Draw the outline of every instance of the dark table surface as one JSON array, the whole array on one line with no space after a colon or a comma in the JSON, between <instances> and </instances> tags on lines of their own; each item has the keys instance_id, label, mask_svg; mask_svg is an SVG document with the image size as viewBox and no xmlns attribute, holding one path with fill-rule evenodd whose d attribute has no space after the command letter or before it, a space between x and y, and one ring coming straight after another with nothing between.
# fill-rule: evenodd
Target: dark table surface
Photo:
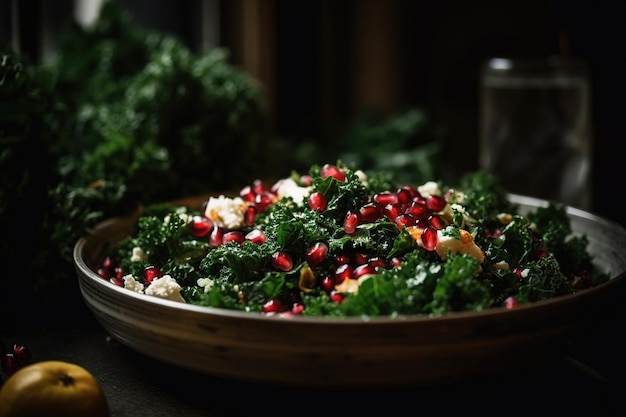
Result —
<instances>
[{"instance_id":1,"label":"dark table surface","mask_svg":"<svg viewBox=\"0 0 626 417\"><path fill-rule=\"evenodd\" d=\"M623 339L626 303L619 303L589 331L573 341L568 355L547 364L538 364L524 371L479 381L466 381L434 386L407 386L391 388L351 389L330 389L268 385L224 379L177 368L135 352L109 336L80 301L69 305L65 303L34 315L24 312L25 320L1 323L0 341L7 345L15 343L27 346L33 352L33 361L60 360L76 363L87 369L101 382L111 409L111 417L172 416L242 416L355 415L395 414L423 415L426 410L429 414L452 415L510 416L514 415L597 416L626 416L626 343Z\"/></svg>"}]
</instances>

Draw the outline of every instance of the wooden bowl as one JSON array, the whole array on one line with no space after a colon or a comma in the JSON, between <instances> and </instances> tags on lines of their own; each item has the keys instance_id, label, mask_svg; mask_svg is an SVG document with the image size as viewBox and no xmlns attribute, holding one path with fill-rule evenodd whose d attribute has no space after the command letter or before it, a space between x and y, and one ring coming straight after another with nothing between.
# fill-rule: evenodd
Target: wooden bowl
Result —
<instances>
[{"instance_id":1,"label":"wooden bowl","mask_svg":"<svg viewBox=\"0 0 626 417\"><path fill-rule=\"evenodd\" d=\"M612 276L610 282L575 294L522 306L511 310L496 308L481 312L448 313L440 317L360 318L337 319L302 317L269 317L259 314L190 305L139 294L114 285L94 273L108 245L129 231L135 219L112 219L102 224L96 233L80 239L75 246L74 257L81 292L85 302L103 328L122 343L145 355L176 366L206 374L245 381L320 387L386 387L409 384L426 385L501 375L565 355L572 339L578 336L603 315L619 293L626 290L626 229L615 223L584 211L568 208L574 233L587 235L595 262ZM534 198L512 195L511 199L524 211L548 203Z\"/></svg>"}]
</instances>

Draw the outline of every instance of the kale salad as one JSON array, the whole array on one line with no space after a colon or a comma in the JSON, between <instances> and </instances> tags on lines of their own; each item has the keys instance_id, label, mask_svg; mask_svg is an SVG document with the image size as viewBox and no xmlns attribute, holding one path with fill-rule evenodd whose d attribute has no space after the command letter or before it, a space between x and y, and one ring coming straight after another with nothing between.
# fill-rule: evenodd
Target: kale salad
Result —
<instances>
[{"instance_id":1,"label":"kale salad","mask_svg":"<svg viewBox=\"0 0 626 417\"><path fill-rule=\"evenodd\" d=\"M503 306L507 308L574 293L607 281L609 276L594 266L586 235L573 235L565 206L552 202L522 215L495 177L481 171L466 174L455 188L437 180L415 185L399 184L385 172L363 172L340 162L311 166L307 174L294 173L270 185L257 180L241 189L240 194L211 196L198 208L165 203L145 206L130 236L110 247L96 272L104 279L132 291L191 304L260 313L268 315L334 317L361 316L365 317L414 315L437 316L448 312L477 311Z\"/></svg>"}]
</instances>

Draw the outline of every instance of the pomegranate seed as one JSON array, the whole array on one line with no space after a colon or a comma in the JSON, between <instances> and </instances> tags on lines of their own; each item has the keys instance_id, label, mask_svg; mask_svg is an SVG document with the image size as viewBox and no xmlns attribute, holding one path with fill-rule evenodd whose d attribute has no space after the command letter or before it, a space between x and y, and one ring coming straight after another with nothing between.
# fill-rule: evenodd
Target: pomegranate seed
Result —
<instances>
[{"instance_id":1,"label":"pomegranate seed","mask_svg":"<svg viewBox=\"0 0 626 417\"><path fill-rule=\"evenodd\" d=\"M445 199L443 197L436 195L431 195L426 198L426 204L429 209L434 212L438 212L444 209L447 203Z\"/></svg>"},{"instance_id":2,"label":"pomegranate seed","mask_svg":"<svg viewBox=\"0 0 626 417\"><path fill-rule=\"evenodd\" d=\"M301 185L306 187L311 186L312 182L312 177L309 175L302 175L300 178L300 183Z\"/></svg>"},{"instance_id":3,"label":"pomegranate seed","mask_svg":"<svg viewBox=\"0 0 626 417\"><path fill-rule=\"evenodd\" d=\"M1 359L1 365L3 370L6 375L11 376L20 369L20 366L16 359L12 353L6 353Z\"/></svg>"},{"instance_id":4,"label":"pomegranate seed","mask_svg":"<svg viewBox=\"0 0 626 417\"><path fill-rule=\"evenodd\" d=\"M213 222L205 216L194 215L189 223L189 228L193 236L198 237L204 237L210 232L213 227Z\"/></svg>"},{"instance_id":5,"label":"pomegranate seed","mask_svg":"<svg viewBox=\"0 0 626 417\"><path fill-rule=\"evenodd\" d=\"M348 279L352 279L354 278L353 269L349 264L341 264L335 271L334 276L335 284L341 284L344 280Z\"/></svg>"},{"instance_id":6,"label":"pomegranate seed","mask_svg":"<svg viewBox=\"0 0 626 417\"><path fill-rule=\"evenodd\" d=\"M105 279L108 279L109 277L109 273L107 269L103 268L99 268L97 271L97 274L101 277Z\"/></svg>"},{"instance_id":7,"label":"pomegranate seed","mask_svg":"<svg viewBox=\"0 0 626 417\"><path fill-rule=\"evenodd\" d=\"M400 257L394 257L390 260L390 264L392 268L397 268L401 266L404 261L404 259Z\"/></svg>"},{"instance_id":8,"label":"pomegranate seed","mask_svg":"<svg viewBox=\"0 0 626 417\"><path fill-rule=\"evenodd\" d=\"M409 203L412 199L413 197L411 193L408 189L401 189L396 192L398 202L401 204L405 204Z\"/></svg>"},{"instance_id":9,"label":"pomegranate seed","mask_svg":"<svg viewBox=\"0 0 626 417\"><path fill-rule=\"evenodd\" d=\"M299 303L294 303L291 310L292 313L298 315L302 314L305 308L303 304Z\"/></svg>"},{"instance_id":10,"label":"pomegranate seed","mask_svg":"<svg viewBox=\"0 0 626 417\"><path fill-rule=\"evenodd\" d=\"M307 250L305 254L305 259L312 268L322 262L326 257L328 253L328 246L323 242L317 242Z\"/></svg>"},{"instance_id":11,"label":"pomegranate seed","mask_svg":"<svg viewBox=\"0 0 626 417\"><path fill-rule=\"evenodd\" d=\"M272 266L276 269L282 271L287 271L291 270L293 266L293 262L291 257L292 256L285 252L279 251L272 254Z\"/></svg>"},{"instance_id":12,"label":"pomegranate seed","mask_svg":"<svg viewBox=\"0 0 626 417\"><path fill-rule=\"evenodd\" d=\"M337 303L340 304L344 301L345 296L341 293L334 291L332 293L331 291L330 297L332 301Z\"/></svg>"},{"instance_id":13,"label":"pomegranate seed","mask_svg":"<svg viewBox=\"0 0 626 417\"><path fill-rule=\"evenodd\" d=\"M432 215L428 217L426 221L427 225L437 230L441 230L445 228L446 227L446 223L443 219L443 218L437 215Z\"/></svg>"},{"instance_id":14,"label":"pomegranate seed","mask_svg":"<svg viewBox=\"0 0 626 417\"><path fill-rule=\"evenodd\" d=\"M359 212L352 211L348 211L344 219L343 226L344 231L348 234L352 234L355 233L357 227L361 222L361 217Z\"/></svg>"},{"instance_id":15,"label":"pomegranate seed","mask_svg":"<svg viewBox=\"0 0 626 417\"><path fill-rule=\"evenodd\" d=\"M32 357L30 350L25 346L14 344L12 348L13 355L15 360L20 367L27 365L31 361Z\"/></svg>"},{"instance_id":16,"label":"pomegranate seed","mask_svg":"<svg viewBox=\"0 0 626 417\"><path fill-rule=\"evenodd\" d=\"M111 278L109 278L109 282L110 282L115 285L120 287L124 287L124 285L123 281L117 278L113 277Z\"/></svg>"},{"instance_id":17,"label":"pomegranate seed","mask_svg":"<svg viewBox=\"0 0 626 417\"><path fill-rule=\"evenodd\" d=\"M255 193L250 185L246 185L248 186L243 187L241 191L240 192L240 196L245 200L243 201L249 202L251 203L255 201L255 199L256 193Z\"/></svg>"},{"instance_id":18,"label":"pomegranate seed","mask_svg":"<svg viewBox=\"0 0 626 417\"><path fill-rule=\"evenodd\" d=\"M376 203L382 207L387 206L385 205L391 204L393 205L398 204L399 200L398 201L398 196L396 193L388 192L381 192L383 193L378 193L373 196L372 200Z\"/></svg>"},{"instance_id":19,"label":"pomegranate seed","mask_svg":"<svg viewBox=\"0 0 626 417\"><path fill-rule=\"evenodd\" d=\"M419 201L413 201L408 207L405 211L405 213L410 214L416 219L423 219L427 217L430 211L426 206L425 202Z\"/></svg>"},{"instance_id":20,"label":"pomegranate seed","mask_svg":"<svg viewBox=\"0 0 626 417\"><path fill-rule=\"evenodd\" d=\"M209 243L212 247L216 247L220 246L223 242L224 229L218 226L214 226L214 227L209 236Z\"/></svg>"},{"instance_id":21,"label":"pomegranate seed","mask_svg":"<svg viewBox=\"0 0 626 417\"><path fill-rule=\"evenodd\" d=\"M438 235L436 229L429 227L425 227L421 235L421 238L424 248L430 251L434 250L438 243Z\"/></svg>"},{"instance_id":22,"label":"pomegranate seed","mask_svg":"<svg viewBox=\"0 0 626 417\"><path fill-rule=\"evenodd\" d=\"M373 257L368 260L368 264L373 267L377 269L383 269L387 267L387 263L384 258L380 257Z\"/></svg>"},{"instance_id":23,"label":"pomegranate seed","mask_svg":"<svg viewBox=\"0 0 626 417\"><path fill-rule=\"evenodd\" d=\"M124 272L122 268L118 266L119 267L115 267L114 272L115 277L119 279L123 278L124 274Z\"/></svg>"},{"instance_id":24,"label":"pomegranate seed","mask_svg":"<svg viewBox=\"0 0 626 417\"><path fill-rule=\"evenodd\" d=\"M368 263L368 254L358 252L354 254L354 264L357 265L362 265Z\"/></svg>"},{"instance_id":25,"label":"pomegranate seed","mask_svg":"<svg viewBox=\"0 0 626 417\"><path fill-rule=\"evenodd\" d=\"M256 194L254 203L256 207L258 213L262 213L266 211L275 201L275 196L271 193L267 191L263 191L263 192Z\"/></svg>"},{"instance_id":26,"label":"pomegranate seed","mask_svg":"<svg viewBox=\"0 0 626 417\"><path fill-rule=\"evenodd\" d=\"M334 289L335 285L335 280L332 276L327 276L322 279L321 285L322 289L328 293L329 293Z\"/></svg>"},{"instance_id":27,"label":"pomegranate seed","mask_svg":"<svg viewBox=\"0 0 626 417\"><path fill-rule=\"evenodd\" d=\"M107 256L104 259L102 262L102 268L109 270L111 270L113 267L113 262L111 258Z\"/></svg>"},{"instance_id":28,"label":"pomegranate seed","mask_svg":"<svg viewBox=\"0 0 626 417\"><path fill-rule=\"evenodd\" d=\"M314 211L323 211L326 209L327 205L327 200L325 196L319 192L315 192L311 194L310 195L308 199L308 204L310 208Z\"/></svg>"},{"instance_id":29,"label":"pomegranate seed","mask_svg":"<svg viewBox=\"0 0 626 417\"><path fill-rule=\"evenodd\" d=\"M149 266L145 268L144 273L144 277L147 284L151 284L154 279L162 277L162 273L158 267L154 266Z\"/></svg>"},{"instance_id":30,"label":"pomegranate seed","mask_svg":"<svg viewBox=\"0 0 626 417\"><path fill-rule=\"evenodd\" d=\"M242 231L237 230L235 231L230 231L225 233L222 238L222 243L225 244L229 242L235 242L239 244L240 245L244 242L245 238L245 237Z\"/></svg>"},{"instance_id":31,"label":"pomegranate seed","mask_svg":"<svg viewBox=\"0 0 626 417\"><path fill-rule=\"evenodd\" d=\"M363 222L372 222L380 218L381 214L380 206L374 203L368 203L362 206L359 211Z\"/></svg>"},{"instance_id":32,"label":"pomegranate seed","mask_svg":"<svg viewBox=\"0 0 626 417\"><path fill-rule=\"evenodd\" d=\"M252 189L255 194L260 194L265 192L266 190L264 183L259 179L257 179L253 181L253 184Z\"/></svg>"},{"instance_id":33,"label":"pomegranate seed","mask_svg":"<svg viewBox=\"0 0 626 417\"><path fill-rule=\"evenodd\" d=\"M355 279L365 275L371 275L376 274L376 271L374 267L368 264L364 264L355 268L353 272L353 275Z\"/></svg>"},{"instance_id":34,"label":"pomegranate seed","mask_svg":"<svg viewBox=\"0 0 626 417\"><path fill-rule=\"evenodd\" d=\"M287 311L283 304L280 300L276 299L271 299L264 304L262 308L262 312L265 313L279 313Z\"/></svg>"},{"instance_id":35,"label":"pomegranate seed","mask_svg":"<svg viewBox=\"0 0 626 417\"><path fill-rule=\"evenodd\" d=\"M504 306L508 309L512 309L517 306L519 305L519 303L517 299L515 297L511 296L504 301Z\"/></svg>"},{"instance_id":36,"label":"pomegranate seed","mask_svg":"<svg viewBox=\"0 0 626 417\"><path fill-rule=\"evenodd\" d=\"M399 231L400 230L401 231L403 227L406 227L415 225L415 218L410 214L402 214L398 216L397 216L394 221Z\"/></svg>"},{"instance_id":37,"label":"pomegranate seed","mask_svg":"<svg viewBox=\"0 0 626 417\"><path fill-rule=\"evenodd\" d=\"M266 237L266 236L265 232L259 229L253 229L245 235L245 239L259 245L265 243Z\"/></svg>"},{"instance_id":38,"label":"pomegranate seed","mask_svg":"<svg viewBox=\"0 0 626 417\"><path fill-rule=\"evenodd\" d=\"M397 204L387 204L383 209L383 213L390 222L395 222L395 220L402 212Z\"/></svg>"},{"instance_id":39,"label":"pomegranate seed","mask_svg":"<svg viewBox=\"0 0 626 417\"><path fill-rule=\"evenodd\" d=\"M330 176L331 176L340 181L345 181L346 179L345 173L336 166L331 164L327 164L323 165L320 171L320 175L322 178L326 178Z\"/></svg>"},{"instance_id":40,"label":"pomegranate seed","mask_svg":"<svg viewBox=\"0 0 626 417\"><path fill-rule=\"evenodd\" d=\"M247 226L253 226L255 222L257 211L256 205L255 207L251 205L246 208L244 215L244 224Z\"/></svg>"}]
</instances>

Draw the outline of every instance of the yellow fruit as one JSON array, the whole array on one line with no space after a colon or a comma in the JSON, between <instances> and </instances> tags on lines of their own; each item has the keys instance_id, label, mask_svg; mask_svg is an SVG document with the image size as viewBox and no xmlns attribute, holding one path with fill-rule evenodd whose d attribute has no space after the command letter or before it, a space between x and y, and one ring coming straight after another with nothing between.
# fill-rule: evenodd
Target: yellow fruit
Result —
<instances>
[{"instance_id":1,"label":"yellow fruit","mask_svg":"<svg viewBox=\"0 0 626 417\"><path fill-rule=\"evenodd\" d=\"M109 417L109 410L105 395L100 385L93 375L84 368L76 364L60 361L42 361L33 363L20 369L6 380L0 388L0 417Z\"/></svg>"}]
</instances>

